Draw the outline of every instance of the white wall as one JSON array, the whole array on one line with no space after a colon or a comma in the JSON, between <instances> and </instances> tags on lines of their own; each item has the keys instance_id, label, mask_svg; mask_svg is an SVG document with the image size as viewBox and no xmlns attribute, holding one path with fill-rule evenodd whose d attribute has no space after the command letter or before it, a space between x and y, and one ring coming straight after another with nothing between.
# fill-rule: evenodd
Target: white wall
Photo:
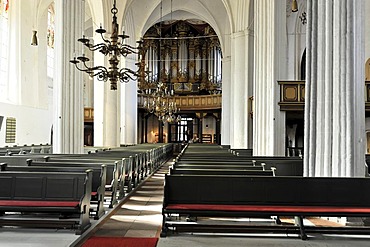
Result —
<instances>
[{"instance_id":1,"label":"white wall","mask_svg":"<svg viewBox=\"0 0 370 247\"><path fill-rule=\"evenodd\" d=\"M20 145L40 144L51 143L51 132L52 122L51 113L47 110L21 106L5 104L6 103L0 103L0 116L5 116L0 130L0 148L6 145L10 146L15 144ZM16 118L16 143L5 143L6 121L6 117L12 117Z\"/></svg>"},{"instance_id":2,"label":"white wall","mask_svg":"<svg viewBox=\"0 0 370 247\"><path fill-rule=\"evenodd\" d=\"M211 134L212 136L212 142L214 142L214 136L216 133L216 119L213 117L204 117L202 123L202 134Z\"/></svg>"},{"instance_id":3,"label":"white wall","mask_svg":"<svg viewBox=\"0 0 370 247\"><path fill-rule=\"evenodd\" d=\"M306 13L306 1L299 1L299 11L294 13L290 11L287 11L287 25L288 43L288 47L287 51L288 55L287 67L288 65L287 74L287 78L279 78L282 80L286 79L287 80L299 80L301 71L301 61L303 53L306 47L306 32L307 24L302 24L302 23L299 17L304 13Z\"/></svg>"}]
</instances>

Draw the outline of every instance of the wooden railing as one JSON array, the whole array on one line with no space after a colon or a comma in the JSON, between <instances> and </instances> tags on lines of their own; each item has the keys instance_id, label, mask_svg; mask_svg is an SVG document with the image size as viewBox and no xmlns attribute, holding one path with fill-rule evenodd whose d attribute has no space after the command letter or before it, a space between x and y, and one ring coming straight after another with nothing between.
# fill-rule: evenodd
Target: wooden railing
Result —
<instances>
[{"instance_id":1,"label":"wooden railing","mask_svg":"<svg viewBox=\"0 0 370 247\"><path fill-rule=\"evenodd\" d=\"M370 81L365 81L365 111L370 111Z\"/></svg>"},{"instance_id":2,"label":"wooden railing","mask_svg":"<svg viewBox=\"0 0 370 247\"><path fill-rule=\"evenodd\" d=\"M194 96L175 96L174 99L176 103L178 108L182 111L197 110L214 110L221 109L222 103L222 95L218 94L216 95ZM84 122L94 122L94 108L84 108ZM138 108L144 108L144 102L148 100L148 97L144 95L138 95Z\"/></svg>"},{"instance_id":3,"label":"wooden railing","mask_svg":"<svg viewBox=\"0 0 370 247\"><path fill-rule=\"evenodd\" d=\"M218 94L217 95L213 95L195 96L192 95L188 96L174 96L174 102L175 100L177 106L181 111L186 110L186 111L191 110L197 110L201 109L206 110L210 110L221 109L222 103L222 95ZM145 95L138 95L138 105L139 109L144 107L144 102L147 101L149 102L148 97Z\"/></svg>"},{"instance_id":4,"label":"wooden railing","mask_svg":"<svg viewBox=\"0 0 370 247\"><path fill-rule=\"evenodd\" d=\"M300 111L304 110L305 92L305 81L278 81L278 82L280 86L280 102L278 103L280 106L280 110L285 111Z\"/></svg>"},{"instance_id":5,"label":"wooden railing","mask_svg":"<svg viewBox=\"0 0 370 247\"><path fill-rule=\"evenodd\" d=\"M92 108L86 108L88 107L84 108L84 122L93 122L94 120L94 109Z\"/></svg>"},{"instance_id":6,"label":"wooden railing","mask_svg":"<svg viewBox=\"0 0 370 247\"><path fill-rule=\"evenodd\" d=\"M305 91L305 81L278 81L280 88L280 102L278 103L281 111L304 111ZM365 81L365 110L370 112L370 81Z\"/></svg>"}]
</instances>

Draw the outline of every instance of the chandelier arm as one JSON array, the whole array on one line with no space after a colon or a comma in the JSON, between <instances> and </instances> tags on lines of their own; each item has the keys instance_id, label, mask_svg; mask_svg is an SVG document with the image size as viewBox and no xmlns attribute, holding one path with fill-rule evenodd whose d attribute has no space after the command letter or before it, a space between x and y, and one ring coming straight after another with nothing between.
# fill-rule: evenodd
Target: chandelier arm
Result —
<instances>
[{"instance_id":1,"label":"chandelier arm","mask_svg":"<svg viewBox=\"0 0 370 247\"><path fill-rule=\"evenodd\" d=\"M138 51L134 51L139 49L136 47L131 46L126 44L121 44L121 49L127 49L131 51L133 53L137 54L140 52Z\"/></svg>"},{"instance_id":2,"label":"chandelier arm","mask_svg":"<svg viewBox=\"0 0 370 247\"><path fill-rule=\"evenodd\" d=\"M107 81L108 79L108 73L106 71L102 70L99 71L93 74L91 74L91 76L96 77L98 77L96 78L100 81Z\"/></svg>"},{"instance_id":3,"label":"chandelier arm","mask_svg":"<svg viewBox=\"0 0 370 247\"><path fill-rule=\"evenodd\" d=\"M87 68L80 68L77 64L76 62L75 64L74 64L77 69L78 70L82 72L84 72L88 73L89 69L87 66ZM86 67L86 65L84 66Z\"/></svg>"},{"instance_id":4,"label":"chandelier arm","mask_svg":"<svg viewBox=\"0 0 370 247\"><path fill-rule=\"evenodd\" d=\"M129 73L125 71L124 72L120 72L120 76L119 76L122 81L123 78L127 79L126 78L128 79L123 81L125 82L128 82L129 80L133 80L133 82L136 78L135 77L137 76L130 74L132 73Z\"/></svg>"},{"instance_id":5,"label":"chandelier arm","mask_svg":"<svg viewBox=\"0 0 370 247\"><path fill-rule=\"evenodd\" d=\"M108 69L102 66L94 66L96 67L91 67L90 70L93 71L97 71L97 70L105 73L108 74Z\"/></svg>"},{"instance_id":6,"label":"chandelier arm","mask_svg":"<svg viewBox=\"0 0 370 247\"><path fill-rule=\"evenodd\" d=\"M124 72L129 73L135 76L136 77L140 76L138 75L138 71L134 71L128 68L123 68L121 69L120 69L119 73L126 73Z\"/></svg>"},{"instance_id":7,"label":"chandelier arm","mask_svg":"<svg viewBox=\"0 0 370 247\"><path fill-rule=\"evenodd\" d=\"M106 46L108 45L102 43L95 45L91 45L88 47L90 51L96 51L100 49L104 49L108 47Z\"/></svg>"},{"instance_id":8,"label":"chandelier arm","mask_svg":"<svg viewBox=\"0 0 370 247\"><path fill-rule=\"evenodd\" d=\"M117 50L119 51L119 55L120 54L125 57L126 57L131 54L138 54L138 53L134 51L127 48L118 48Z\"/></svg>"},{"instance_id":9,"label":"chandelier arm","mask_svg":"<svg viewBox=\"0 0 370 247\"><path fill-rule=\"evenodd\" d=\"M110 40L104 38L103 33L100 33L101 37L103 41L109 44L110 47L112 45Z\"/></svg>"},{"instance_id":10,"label":"chandelier arm","mask_svg":"<svg viewBox=\"0 0 370 247\"><path fill-rule=\"evenodd\" d=\"M86 68L85 72L90 72L98 70L101 71L105 71L103 72L108 73L108 69L102 66L98 66L90 67L86 64L86 61L84 61L82 62L85 68Z\"/></svg>"}]
</instances>

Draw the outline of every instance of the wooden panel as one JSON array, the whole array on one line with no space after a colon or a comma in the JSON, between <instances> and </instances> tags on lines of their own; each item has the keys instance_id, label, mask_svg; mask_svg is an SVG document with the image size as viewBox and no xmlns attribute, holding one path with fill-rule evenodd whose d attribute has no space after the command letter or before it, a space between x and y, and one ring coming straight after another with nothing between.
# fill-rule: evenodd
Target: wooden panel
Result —
<instances>
[{"instance_id":1,"label":"wooden panel","mask_svg":"<svg viewBox=\"0 0 370 247\"><path fill-rule=\"evenodd\" d=\"M285 111L303 111L304 109L305 85L305 81L279 81L280 89L280 97L281 101L278 103L280 106L280 110Z\"/></svg>"},{"instance_id":2,"label":"wooden panel","mask_svg":"<svg viewBox=\"0 0 370 247\"><path fill-rule=\"evenodd\" d=\"M93 122L94 120L94 109L92 108L84 108L84 122Z\"/></svg>"},{"instance_id":3,"label":"wooden panel","mask_svg":"<svg viewBox=\"0 0 370 247\"><path fill-rule=\"evenodd\" d=\"M365 81L365 109L366 111L370 111L370 81Z\"/></svg>"},{"instance_id":4,"label":"wooden panel","mask_svg":"<svg viewBox=\"0 0 370 247\"><path fill-rule=\"evenodd\" d=\"M283 90L283 97L284 101L293 102L299 101L298 100L298 85L288 85L283 87L284 92Z\"/></svg>"},{"instance_id":5,"label":"wooden panel","mask_svg":"<svg viewBox=\"0 0 370 247\"><path fill-rule=\"evenodd\" d=\"M204 110L220 109L222 104L222 95L211 95L199 96L195 96L189 95L191 96L176 96L175 95L174 100L176 103L178 108L182 110L193 110L206 109ZM146 101L150 101L147 96L143 95L139 95L138 98L138 107L140 108L144 108L144 102Z\"/></svg>"},{"instance_id":6,"label":"wooden panel","mask_svg":"<svg viewBox=\"0 0 370 247\"><path fill-rule=\"evenodd\" d=\"M300 101L304 102L305 100L305 85L301 85L300 90L300 97L301 95L300 100Z\"/></svg>"}]
</instances>

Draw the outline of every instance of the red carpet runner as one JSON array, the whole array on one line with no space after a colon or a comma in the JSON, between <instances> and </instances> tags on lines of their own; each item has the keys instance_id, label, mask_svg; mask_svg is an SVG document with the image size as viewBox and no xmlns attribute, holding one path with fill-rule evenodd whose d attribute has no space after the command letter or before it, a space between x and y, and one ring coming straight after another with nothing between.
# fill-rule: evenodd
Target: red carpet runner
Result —
<instances>
[{"instance_id":1,"label":"red carpet runner","mask_svg":"<svg viewBox=\"0 0 370 247\"><path fill-rule=\"evenodd\" d=\"M141 238L119 237L94 237L94 236L90 238L81 246L86 247L156 247L158 239L159 238Z\"/></svg>"}]
</instances>

